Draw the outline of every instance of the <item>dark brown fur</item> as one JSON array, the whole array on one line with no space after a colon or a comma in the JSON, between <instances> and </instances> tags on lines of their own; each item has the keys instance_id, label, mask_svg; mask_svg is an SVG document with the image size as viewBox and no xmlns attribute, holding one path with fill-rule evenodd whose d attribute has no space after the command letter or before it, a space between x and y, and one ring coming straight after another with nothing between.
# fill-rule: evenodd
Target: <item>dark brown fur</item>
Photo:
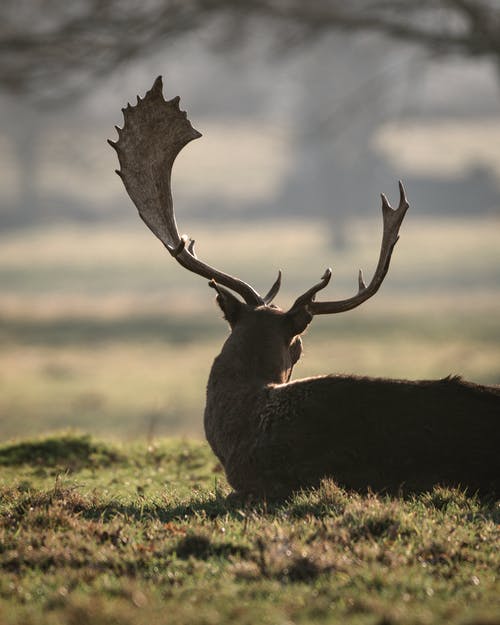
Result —
<instances>
[{"instance_id":1,"label":"dark brown fur","mask_svg":"<svg viewBox=\"0 0 500 625\"><path fill-rule=\"evenodd\" d=\"M478 385L453 377L435 381L408 381L333 375L310 378L287 383L297 351L297 336L290 336L292 323L286 314L274 308L262 307L254 309L242 303L236 315L232 301L234 317L230 318L232 332L213 365L208 384L205 423L207 439L226 470L228 480L236 491L264 495L284 495L295 489L316 484L327 475L347 487L362 490L397 492L416 492L429 489L438 484L467 488L471 492L500 494L500 388Z\"/></svg>"}]
</instances>

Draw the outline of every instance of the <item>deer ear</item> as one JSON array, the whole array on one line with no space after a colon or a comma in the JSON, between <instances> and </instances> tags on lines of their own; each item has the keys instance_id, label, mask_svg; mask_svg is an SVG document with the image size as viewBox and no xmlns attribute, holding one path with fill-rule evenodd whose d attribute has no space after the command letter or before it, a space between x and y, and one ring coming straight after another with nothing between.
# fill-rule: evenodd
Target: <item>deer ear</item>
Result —
<instances>
[{"instance_id":1,"label":"deer ear","mask_svg":"<svg viewBox=\"0 0 500 625\"><path fill-rule=\"evenodd\" d=\"M307 305L304 305L299 307L291 309L286 315L287 321L291 328L292 336L296 336L302 334L313 319L313 315L309 311Z\"/></svg>"},{"instance_id":2,"label":"deer ear","mask_svg":"<svg viewBox=\"0 0 500 625\"><path fill-rule=\"evenodd\" d=\"M230 324L232 328L239 318L244 304L234 296L232 292L217 283L213 280L211 280L208 285L217 291L217 296L216 300L224 315L224 317Z\"/></svg>"}]
</instances>

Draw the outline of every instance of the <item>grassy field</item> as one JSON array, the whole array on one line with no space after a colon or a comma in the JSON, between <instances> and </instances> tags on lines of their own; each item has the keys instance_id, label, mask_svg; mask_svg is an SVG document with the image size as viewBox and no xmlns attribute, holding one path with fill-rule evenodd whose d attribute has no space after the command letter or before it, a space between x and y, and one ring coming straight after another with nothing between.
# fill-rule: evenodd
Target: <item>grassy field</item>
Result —
<instances>
[{"instance_id":1,"label":"grassy field","mask_svg":"<svg viewBox=\"0 0 500 625\"><path fill-rule=\"evenodd\" d=\"M228 332L205 281L180 269L139 222L125 226L58 226L2 235L0 244L0 440L72 427L103 436L148 440L162 434L200 436L205 384L213 358ZM295 371L295 377L324 373L343 372L409 378L433 378L458 373L477 382L500 383L500 227L496 219L420 220L410 214L404 226L389 275L379 294L364 306L347 314L315 319L305 338L305 354ZM354 292L357 268L361 266L369 279L378 254L380 223L376 220L355 222L347 234L347 249L333 249L329 230L317 222L209 225L195 222L184 226L198 240L198 252L208 261L253 283L261 292L269 288L279 266L284 270L284 285L277 302L285 307L321 276L325 266L333 264L334 278L326 296L340 299Z\"/></svg>"},{"instance_id":2,"label":"grassy field","mask_svg":"<svg viewBox=\"0 0 500 625\"><path fill-rule=\"evenodd\" d=\"M434 492L405 500L348 493L327 480L319 489L298 493L284 503L242 501L231 496L217 462L204 443L164 440L148 445L103 443L83 436L67 435L25 440L0 447L0 622L4 625L125 625L186 624L193 625L342 623L348 625L499 625L500 615L500 510L498 502L482 501L461 492L435 488Z\"/></svg>"},{"instance_id":3,"label":"grassy field","mask_svg":"<svg viewBox=\"0 0 500 625\"><path fill-rule=\"evenodd\" d=\"M439 488L431 493L407 500L347 493L331 482L280 503L241 501L231 496L221 469L201 438L205 380L227 331L205 282L178 269L147 231L138 224L118 227L62 226L4 235L0 243L0 506L0 623L7 625L149 625L343 623L350 625L500 625L500 510L498 503ZM349 314L316 319L305 339L305 354L294 377L333 371L412 378L441 377L455 372L485 383L500 383L499 223L495 219L435 221L416 220L405 224L387 283L375 299ZM328 292L337 299L353 293L357 267L362 266L369 277L378 253L378 222L358 222L349 231L348 251L332 249L328 231L319 223L270 223L244 226L191 224L185 229L199 240L199 252L206 260L267 290L279 266L286 271L280 302L285 308L334 262L335 283ZM35 439L35 434L69 428L92 433L97 439L75 433ZM164 433L185 438L163 440Z\"/></svg>"}]
</instances>

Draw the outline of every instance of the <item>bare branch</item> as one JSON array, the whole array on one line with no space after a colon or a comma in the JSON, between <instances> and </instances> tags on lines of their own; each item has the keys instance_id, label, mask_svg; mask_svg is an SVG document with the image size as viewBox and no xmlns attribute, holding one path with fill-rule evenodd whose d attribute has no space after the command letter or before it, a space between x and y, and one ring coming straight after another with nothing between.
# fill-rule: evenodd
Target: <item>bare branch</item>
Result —
<instances>
[{"instance_id":1,"label":"bare branch","mask_svg":"<svg viewBox=\"0 0 500 625\"><path fill-rule=\"evenodd\" d=\"M208 36L205 40L222 41L225 49L241 42L241 36L252 34L256 19L263 19L275 27L275 39L282 48L303 45L332 30L380 32L392 38L421 45L434 53L491 57L500 65L500 8L496 0L421 0L417 3L406 0L297 0L153 0L147 3L126 5L120 0L82 0L77 11L71 9L71 4L58 0L36 4L20 12L21 0L3 0L0 11L0 83L9 90L49 96L51 92L60 99L62 93L85 87L89 78L110 72L120 65L186 33L203 30ZM227 36L228 31L242 33L235 40Z\"/></svg>"}]
</instances>

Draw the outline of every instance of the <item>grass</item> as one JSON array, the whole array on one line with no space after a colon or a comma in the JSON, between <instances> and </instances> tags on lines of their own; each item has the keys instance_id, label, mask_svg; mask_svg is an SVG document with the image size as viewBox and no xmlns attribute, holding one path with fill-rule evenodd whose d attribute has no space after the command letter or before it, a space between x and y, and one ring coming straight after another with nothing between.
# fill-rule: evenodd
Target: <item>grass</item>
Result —
<instances>
[{"instance_id":1,"label":"grass","mask_svg":"<svg viewBox=\"0 0 500 625\"><path fill-rule=\"evenodd\" d=\"M47 438L22 440L0 447L0 621L6 625L204 624L245 623L329 623L393 625L406 624L494 625L500 623L500 510L498 502L482 501L463 492L436 487L431 493L404 500L375 495L362 496L344 491L328 480L317 489L298 493L285 502L243 501L231 496L220 467L204 443L159 439L148 446L135 443L114 445L83 436L66 434Z\"/></svg>"}]
</instances>

